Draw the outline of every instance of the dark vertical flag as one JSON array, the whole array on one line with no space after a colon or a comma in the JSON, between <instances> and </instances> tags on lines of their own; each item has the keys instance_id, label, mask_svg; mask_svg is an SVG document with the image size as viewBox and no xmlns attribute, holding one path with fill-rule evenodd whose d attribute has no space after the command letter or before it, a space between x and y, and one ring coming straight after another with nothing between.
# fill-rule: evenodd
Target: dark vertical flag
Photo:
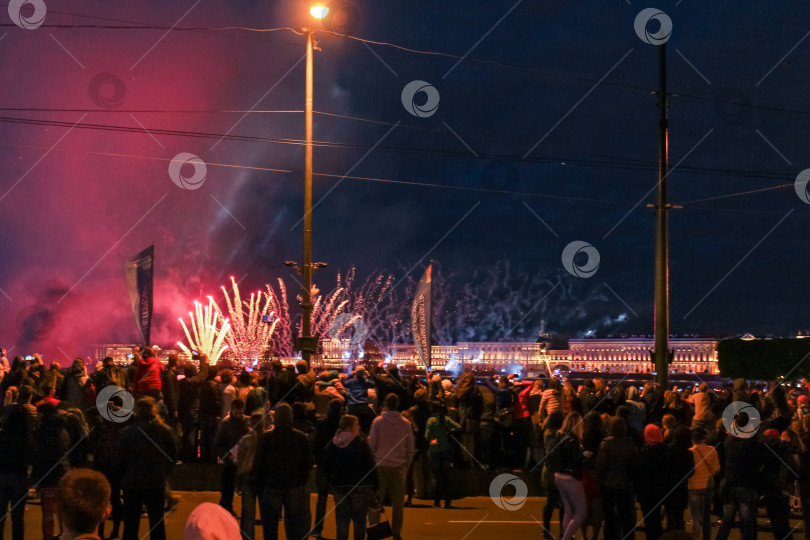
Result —
<instances>
[{"instance_id":1,"label":"dark vertical flag","mask_svg":"<svg viewBox=\"0 0 810 540\"><path fill-rule=\"evenodd\" d=\"M134 315L144 346L150 346L151 323L153 307L153 278L154 256L154 244L136 255L126 263L125 271L128 290Z\"/></svg>"},{"instance_id":2,"label":"dark vertical flag","mask_svg":"<svg viewBox=\"0 0 810 540\"><path fill-rule=\"evenodd\" d=\"M431 340L432 324L431 309L432 287L432 262L426 269L424 274L420 280L417 287L411 313L412 319L412 331L415 345L418 353L427 370L431 368Z\"/></svg>"}]
</instances>

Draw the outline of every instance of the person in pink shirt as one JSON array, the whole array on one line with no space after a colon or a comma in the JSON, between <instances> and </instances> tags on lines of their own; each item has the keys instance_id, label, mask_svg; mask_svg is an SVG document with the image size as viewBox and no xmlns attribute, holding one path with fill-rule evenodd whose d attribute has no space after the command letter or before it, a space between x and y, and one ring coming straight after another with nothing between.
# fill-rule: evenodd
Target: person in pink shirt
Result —
<instances>
[{"instance_id":1,"label":"person in pink shirt","mask_svg":"<svg viewBox=\"0 0 810 540\"><path fill-rule=\"evenodd\" d=\"M384 397L385 411L372 422L368 441L376 459L379 478L380 499L383 500L390 496L392 511L391 525L394 540L401 540L401 532L403 521L403 511L406 487L406 474L410 462L414 455L415 445L413 430L409 421L402 417L399 411L399 397L393 392ZM369 516L369 524L374 526L379 520L379 514Z\"/></svg>"}]
</instances>

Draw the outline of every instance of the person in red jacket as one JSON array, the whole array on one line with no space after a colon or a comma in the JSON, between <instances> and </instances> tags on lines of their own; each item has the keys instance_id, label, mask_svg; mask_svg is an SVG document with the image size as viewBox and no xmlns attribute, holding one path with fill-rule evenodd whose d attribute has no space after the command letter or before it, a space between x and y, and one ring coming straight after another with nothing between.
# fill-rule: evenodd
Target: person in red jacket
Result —
<instances>
[{"instance_id":1,"label":"person in red jacket","mask_svg":"<svg viewBox=\"0 0 810 540\"><path fill-rule=\"evenodd\" d=\"M136 398L147 397L151 397L158 401L162 400L162 391L161 372L163 368L159 360L152 349L147 347L143 351L141 360L138 366L134 380L134 390Z\"/></svg>"}]
</instances>

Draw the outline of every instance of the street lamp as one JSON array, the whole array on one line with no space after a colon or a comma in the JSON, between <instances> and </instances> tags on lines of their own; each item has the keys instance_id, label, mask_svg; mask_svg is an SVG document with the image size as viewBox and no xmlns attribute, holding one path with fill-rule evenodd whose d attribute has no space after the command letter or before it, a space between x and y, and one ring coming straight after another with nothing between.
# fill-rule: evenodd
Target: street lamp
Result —
<instances>
[{"instance_id":1,"label":"street lamp","mask_svg":"<svg viewBox=\"0 0 810 540\"><path fill-rule=\"evenodd\" d=\"M310 365L311 356L316 352L318 338L312 335L311 325L312 309L312 269L325 267L325 263L312 263L311 252L312 230L312 186L313 164L313 50L317 48L314 35L315 29L308 26L302 29L307 37L305 118L305 175L303 261L298 271L303 277L303 292L301 305L303 318L302 325L302 335L297 348L301 350L303 359ZM358 19L356 10L344 2L336 0L329 7L318 4L311 7L309 11L311 17L321 21L332 32L346 35L352 31Z\"/></svg>"},{"instance_id":2,"label":"street lamp","mask_svg":"<svg viewBox=\"0 0 810 540\"><path fill-rule=\"evenodd\" d=\"M324 6L317 5L310 8L310 15L317 19L323 19L329 12L329 8Z\"/></svg>"},{"instance_id":3,"label":"street lamp","mask_svg":"<svg viewBox=\"0 0 810 540\"><path fill-rule=\"evenodd\" d=\"M311 360L311 356L316 352L317 344L317 339L312 336L311 326L312 308L312 274L313 266L311 260L312 222L312 184L313 162L313 51L315 47L314 29L308 27L303 29L307 37L306 78L305 113L305 127L306 135L305 152L305 174L303 250L303 258L302 265L299 271L303 276L302 315L302 336L299 347L302 353L302 357L309 367ZM316 19L323 19L329 12L329 7L317 5L310 8L310 15Z\"/></svg>"}]
</instances>

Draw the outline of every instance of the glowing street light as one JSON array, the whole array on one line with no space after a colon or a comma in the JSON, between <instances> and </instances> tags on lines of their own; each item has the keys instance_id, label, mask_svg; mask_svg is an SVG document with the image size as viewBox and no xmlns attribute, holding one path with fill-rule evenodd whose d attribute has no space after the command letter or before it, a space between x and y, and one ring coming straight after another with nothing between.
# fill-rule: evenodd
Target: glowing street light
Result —
<instances>
[{"instance_id":1,"label":"glowing street light","mask_svg":"<svg viewBox=\"0 0 810 540\"><path fill-rule=\"evenodd\" d=\"M329 11L328 7L317 5L319 6L313 6L310 10L311 16L317 19L323 19L327 15Z\"/></svg>"},{"instance_id":2,"label":"glowing street light","mask_svg":"<svg viewBox=\"0 0 810 540\"><path fill-rule=\"evenodd\" d=\"M303 244L303 259L300 268L292 261L285 261L286 265L295 267L303 277L302 298L302 336L297 342L297 348L301 350L303 359L309 364L312 356L317 350L317 336L312 336L311 321L313 307L312 300L313 293L312 276L313 269L325 267L325 263L313 263L311 255L312 245L312 192L313 156L313 50L318 50L315 38L315 29L309 26L302 29L307 38L306 59L305 114L305 159L304 174L305 178ZM355 9L341 0L335 0L330 4L333 8L317 5L311 7L309 13L314 19L322 20L322 24L332 32L347 34L353 30L357 23L358 17ZM337 27L334 17L340 15Z\"/></svg>"},{"instance_id":3,"label":"glowing street light","mask_svg":"<svg viewBox=\"0 0 810 540\"><path fill-rule=\"evenodd\" d=\"M316 338L311 335L311 320L313 307L312 300L312 276L313 266L311 258L312 232L312 196L313 148L313 51L316 47L313 28L305 28L307 39L305 114L305 135L306 139L305 154L305 177L303 247L303 261L299 271L302 275L304 281L303 286L301 307L302 311L302 336L300 342L302 357L309 367L311 361L311 357L316 351L317 347ZM315 6L310 9L310 14L316 19L321 19L327 15L329 8L322 6Z\"/></svg>"}]
</instances>

